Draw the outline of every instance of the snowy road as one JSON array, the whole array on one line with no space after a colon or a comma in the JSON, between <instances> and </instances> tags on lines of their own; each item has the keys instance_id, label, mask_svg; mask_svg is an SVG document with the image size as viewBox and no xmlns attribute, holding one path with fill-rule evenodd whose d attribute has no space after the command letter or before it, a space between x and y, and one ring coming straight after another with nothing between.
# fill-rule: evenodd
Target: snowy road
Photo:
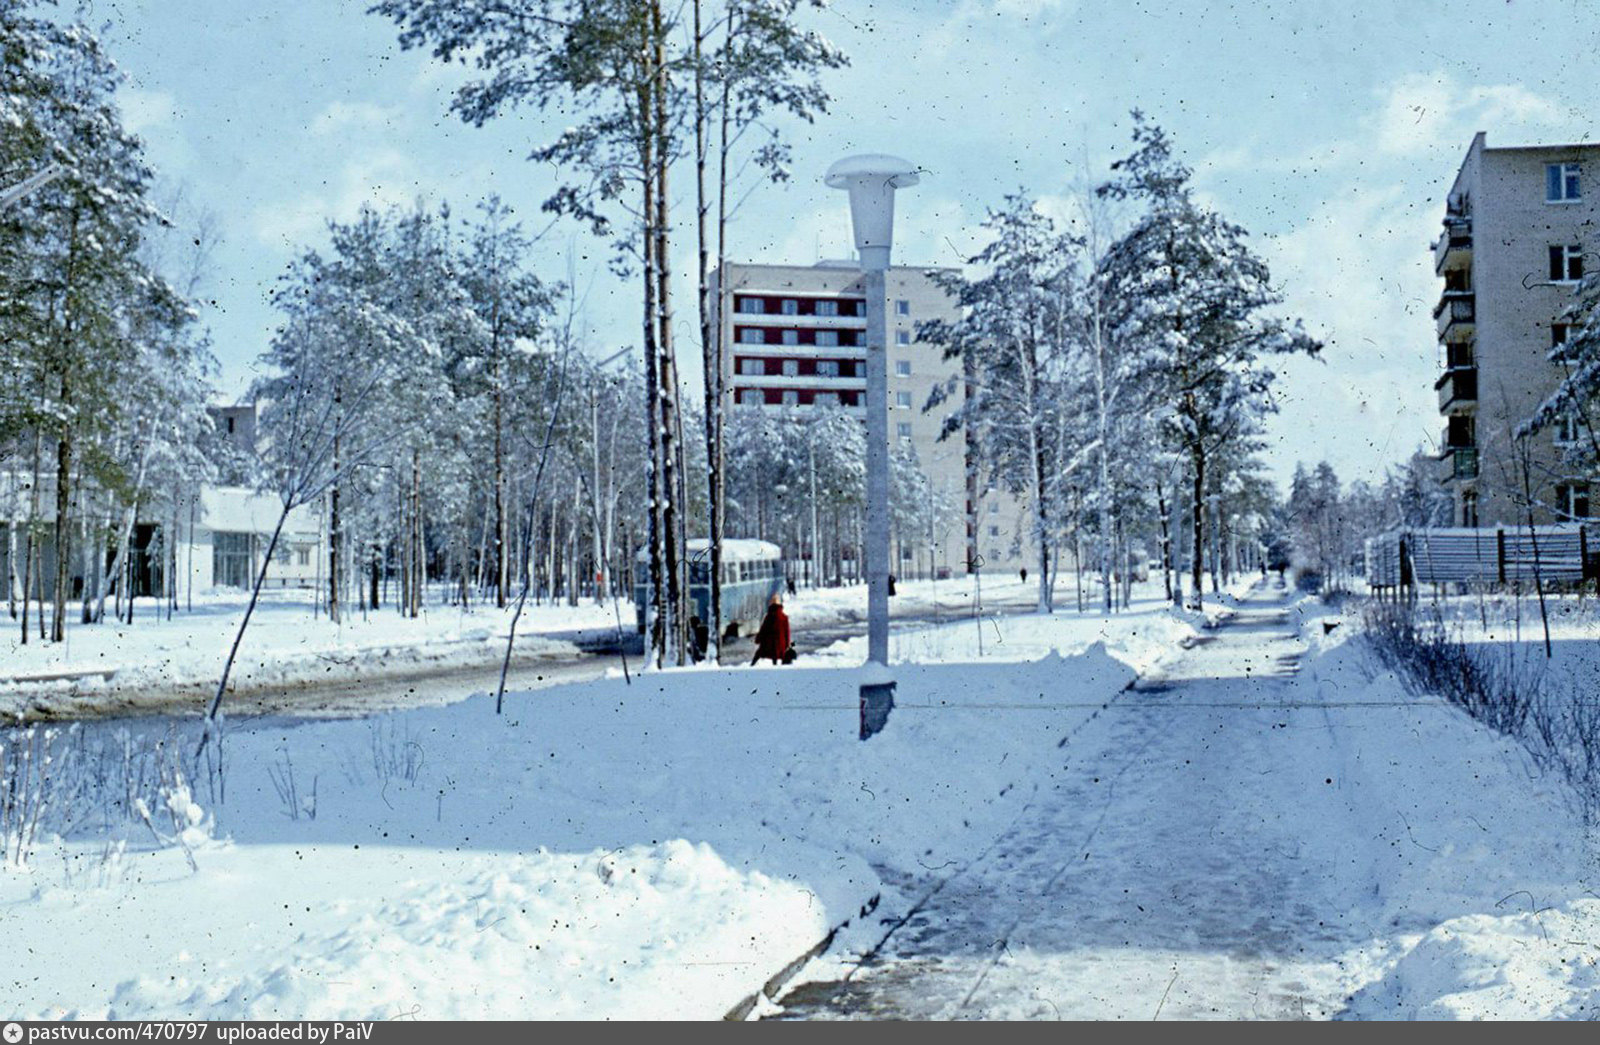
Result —
<instances>
[{"instance_id":1,"label":"snowy road","mask_svg":"<svg viewBox=\"0 0 1600 1045\"><path fill-rule=\"evenodd\" d=\"M1468 774L1437 759L1409 782L1389 738L1431 728L1472 731L1478 728L1435 705L1344 705L1327 699L1329 683L1295 677L1305 646L1291 634L1280 595L1259 588L1213 641L1189 651L1157 678L1144 680L1064 743L1064 761L1002 838L963 868L907 876L903 891L924 900L866 962L826 981L803 984L781 1000L787 1018L1317 1018L1339 1014L1352 991L1388 959L1388 941L1460 911L1488 910L1509 888L1464 865L1454 868L1480 889L1476 896L1427 904L1402 888L1422 864L1452 850L1446 843L1418 841L1449 826L1408 805L1407 787L1449 791L1426 779ZM1361 771L1363 744L1368 756L1396 781ZM1559 881L1572 861L1548 867Z\"/></svg>"},{"instance_id":2,"label":"snowy road","mask_svg":"<svg viewBox=\"0 0 1600 1045\"><path fill-rule=\"evenodd\" d=\"M486 662L390 666L380 663L352 678L347 671L325 680L243 686L229 695L229 713L238 716L340 717L364 715L410 707L450 704L497 687L500 667L497 657ZM534 642L514 659L508 678L508 690L527 691L595 680L622 668L624 651L630 671L638 671L642 642L631 630L620 652L613 632L591 628L566 632L548 632L534 638L562 639L574 652L554 652ZM34 702L14 715L19 722L97 720L127 723L159 715L194 713L205 707L214 689L214 681L152 686L147 682L125 685L113 684L90 700L75 700L70 692ZM802 656L866 632L865 617L848 613L845 619L797 620L792 631ZM970 615L970 605L960 596L910 601L891 611L895 630L940 623ZM1001 616L1032 612L1032 597L1009 592L986 600L985 614ZM725 656L731 664L746 664L754 650L753 638L746 636L731 642Z\"/></svg>"}]
</instances>

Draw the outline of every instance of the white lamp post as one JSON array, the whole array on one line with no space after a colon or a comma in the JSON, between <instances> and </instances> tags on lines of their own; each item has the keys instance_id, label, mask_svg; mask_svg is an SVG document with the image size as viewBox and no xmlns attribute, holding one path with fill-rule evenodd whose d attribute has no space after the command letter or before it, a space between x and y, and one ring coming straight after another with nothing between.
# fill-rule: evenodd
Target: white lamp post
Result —
<instances>
[{"instance_id":1,"label":"white lamp post","mask_svg":"<svg viewBox=\"0 0 1600 1045\"><path fill-rule=\"evenodd\" d=\"M868 667L861 685L861 739L865 739L881 729L893 702L894 681L888 670L888 588L890 545L887 391L887 317L886 272L890 264L895 190L919 183L918 171L906 160L880 154L864 154L844 158L831 165L824 180L829 187L848 190L854 237L865 279L867 306L867 371L866 408L867 526L865 553L868 588L869 638Z\"/></svg>"}]
</instances>

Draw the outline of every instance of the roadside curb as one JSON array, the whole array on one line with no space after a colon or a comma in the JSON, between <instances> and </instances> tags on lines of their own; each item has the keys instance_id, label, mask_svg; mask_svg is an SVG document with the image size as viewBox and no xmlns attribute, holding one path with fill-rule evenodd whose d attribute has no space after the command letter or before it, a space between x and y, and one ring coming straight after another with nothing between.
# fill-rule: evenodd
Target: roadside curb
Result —
<instances>
[{"instance_id":1,"label":"roadside curb","mask_svg":"<svg viewBox=\"0 0 1600 1045\"><path fill-rule=\"evenodd\" d=\"M833 927L815 944L805 952L785 965L759 988L734 1006L721 1018L725 1021L746 1021L762 999L772 1000L778 997L791 980L811 961L826 952L841 931L849 926L858 917L866 917L876 910L882 894L874 894L862 907L858 915L842 921Z\"/></svg>"}]
</instances>

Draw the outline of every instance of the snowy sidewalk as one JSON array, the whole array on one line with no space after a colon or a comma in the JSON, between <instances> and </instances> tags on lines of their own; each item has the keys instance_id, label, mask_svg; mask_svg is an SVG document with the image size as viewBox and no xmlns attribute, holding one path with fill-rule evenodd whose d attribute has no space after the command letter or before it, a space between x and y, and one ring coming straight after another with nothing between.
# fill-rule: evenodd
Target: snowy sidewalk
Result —
<instances>
[{"instance_id":1,"label":"snowy sidewalk","mask_svg":"<svg viewBox=\"0 0 1600 1045\"><path fill-rule=\"evenodd\" d=\"M1366 1015L1407 1015L1447 990L1438 984L1425 997L1381 985L1399 955L1440 922L1461 915L1515 918L1583 893L1582 827L1543 783L1529 780L1512 746L1444 707L1366 685L1357 659L1339 650L1310 678L1297 674L1305 646L1291 633L1281 594L1254 592L1214 642L1197 647L1074 734L1052 781L988 856L955 873L910 875L904 890L928 899L859 970L837 958L820 960L781 1004L793 1018L1319 1018L1343 1013L1357 989L1379 983L1359 999ZM1571 956L1551 951L1546 965L1560 971ZM1524 926L1511 926L1506 938L1523 947ZM1528 896L1507 907L1502 898L1523 889Z\"/></svg>"}]
</instances>

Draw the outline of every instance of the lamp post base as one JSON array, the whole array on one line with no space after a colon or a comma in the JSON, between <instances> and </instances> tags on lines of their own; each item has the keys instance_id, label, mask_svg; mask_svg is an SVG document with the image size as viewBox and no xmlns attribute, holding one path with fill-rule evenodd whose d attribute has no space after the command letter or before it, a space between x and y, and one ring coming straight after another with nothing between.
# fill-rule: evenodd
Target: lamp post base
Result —
<instances>
[{"instance_id":1,"label":"lamp post base","mask_svg":"<svg viewBox=\"0 0 1600 1045\"><path fill-rule=\"evenodd\" d=\"M883 729L894 706L894 693L897 685L893 680L861 684L859 692L860 696L860 716L859 739L865 741Z\"/></svg>"}]
</instances>

